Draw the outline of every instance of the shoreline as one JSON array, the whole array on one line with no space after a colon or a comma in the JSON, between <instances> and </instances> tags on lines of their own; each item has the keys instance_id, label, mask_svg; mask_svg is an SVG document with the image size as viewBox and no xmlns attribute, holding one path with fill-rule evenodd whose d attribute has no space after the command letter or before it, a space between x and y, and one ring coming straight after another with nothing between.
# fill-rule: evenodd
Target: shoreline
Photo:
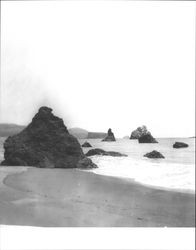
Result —
<instances>
[{"instance_id":1,"label":"shoreline","mask_svg":"<svg viewBox=\"0 0 196 250\"><path fill-rule=\"evenodd\" d=\"M181 192L172 190L171 191L148 187L139 183L122 178L99 175L88 171L76 169L43 169L32 167L24 167L20 173L20 167L11 167L18 170L8 171L2 182L4 185L0 192L1 197L0 202L0 223L7 225L16 225L45 226L49 227L54 226L63 226L106 227L110 226L121 227L165 227L195 227L194 221L195 215L194 211L195 203L194 194ZM2 167L5 169L10 167Z\"/></svg>"},{"instance_id":2,"label":"shoreline","mask_svg":"<svg viewBox=\"0 0 196 250\"><path fill-rule=\"evenodd\" d=\"M195 190L188 189L172 188L165 187L161 186L147 184L137 181L132 178L125 177L119 176L115 176L107 174L96 173L90 170L84 170L76 169L78 170L87 172L87 171L96 175L107 176L113 178L121 179L125 181L130 182L136 185L138 185L149 188L153 189L166 191L170 192L179 193L191 194L195 195Z\"/></svg>"},{"instance_id":3,"label":"shoreline","mask_svg":"<svg viewBox=\"0 0 196 250\"><path fill-rule=\"evenodd\" d=\"M113 176L113 175L97 173L93 172L93 170L88 170L78 169L76 168L73 170L77 171L86 172L97 175L109 177L122 180L125 181L127 181L127 183L133 183L131 184L142 186L147 188L154 189L162 191L166 191L176 193L182 193L186 194L195 195L195 190L185 189L175 188L171 188L160 186L153 185L147 184L137 181L132 178L119 176ZM12 169L17 168L16 172L14 173L7 173L6 177L3 180L3 184L6 185L6 179L10 176L23 173L24 172L29 170L27 169L33 169L37 167L29 167L19 166L15 167L11 166L0 166L0 170L2 168L14 168ZM55 169L68 170L72 170L71 168L69 169L57 168ZM0 186L1 184L1 177L0 179ZM24 170L20 170L21 167ZM44 168L47 169L49 168ZM38 167L37 169L39 169Z\"/></svg>"}]
</instances>

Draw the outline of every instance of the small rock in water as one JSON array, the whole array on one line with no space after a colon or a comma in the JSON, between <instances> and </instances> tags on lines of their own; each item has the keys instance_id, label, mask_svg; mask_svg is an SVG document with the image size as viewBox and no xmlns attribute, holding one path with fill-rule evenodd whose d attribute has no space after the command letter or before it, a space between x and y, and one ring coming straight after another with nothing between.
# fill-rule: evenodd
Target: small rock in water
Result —
<instances>
[{"instance_id":1,"label":"small rock in water","mask_svg":"<svg viewBox=\"0 0 196 250\"><path fill-rule=\"evenodd\" d=\"M154 151L145 154L144 157L151 158L165 158L161 153L155 150L152 150Z\"/></svg>"},{"instance_id":2,"label":"small rock in water","mask_svg":"<svg viewBox=\"0 0 196 250\"><path fill-rule=\"evenodd\" d=\"M176 142L173 144L173 148L185 148L189 146L188 144L181 142Z\"/></svg>"},{"instance_id":3,"label":"small rock in water","mask_svg":"<svg viewBox=\"0 0 196 250\"><path fill-rule=\"evenodd\" d=\"M116 141L115 137L110 127L108 130L108 134L107 135L102 141Z\"/></svg>"},{"instance_id":4,"label":"small rock in water","mask_svg":"<svg viewBox=\"0 0 196 250\"><path fill-rule=\"evenodd\" d=\"M97 149L92 149L87 152L86 155L87 156L99 155L108 156L119 157L123 156L127 156L126 154L122 154L118 152L110 151L106 151L102 149L96 148Z\"/></svg>"},{"instance_id":5,"label":"small rock in water","mask_svg":"<svg viewBox=\"0 0 196 250\"><path fill-rule=\"evenodd\" d=\"M82 145L82 147L92 147L90 143L86 141L86 143L85 141Z\"/></svg>"}]
</instances>

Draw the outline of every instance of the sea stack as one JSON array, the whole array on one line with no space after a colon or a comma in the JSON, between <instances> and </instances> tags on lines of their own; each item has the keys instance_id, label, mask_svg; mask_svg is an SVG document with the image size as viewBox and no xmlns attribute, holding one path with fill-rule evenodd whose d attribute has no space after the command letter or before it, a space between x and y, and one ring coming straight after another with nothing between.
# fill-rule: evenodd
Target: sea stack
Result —
<instances>
[{"instance_id":1,"label":"sea stack","mask_svg":"<svg viewBox=\"0 0 196 250\"><path fill-rule=\"evenodd\" d=\"M139 127L131 133L130 139L138 139L143 135L148 133L147 127L146 126L142 126L140 127Z\"/></svg>"},{"instance_id":2,"label":"sea stack","mask_svg":"<svg viewBox=\"0 0 196 250\"><path fill-rule=\"evenodd\" d=\"M139 143L159 143L156 140L147 129L147 127L146 126L142 126L140 127L139 127L131 133L130 139L138 139Z\"/></svg>"},{"instance_id":3,"label":"sea stack","mask_svg":"<svg viewBox=\"0 0 196 250\"><path fill-rule=\"evenodd\" d=\"M110 127L108 130L107 136L101 141L116 141L115 137Z\"/></svg>"},{"instance_id":4,"label":"sea stack","mask_svg":"<svg viewBox=\"0 0 196 250\"><path fill-rule=\"evenodd\" d=\"M82 145L82 147L92 147L90 143L86 141L86 143L85 141Z\"/></svg>"},{"instance_id":5,"label":"sea stack","mask_svg":"<svg viewBox=\"0 0 196 250\"><path fill-rule=\"evenodd\" d=\"M64 124L63 120L52 113L52 109L47 107L41 107L38 112L33 118L32 121L26 128L16 135L8 137L4 143L4 160L0 165L17 166L32 166L46 168L71 168L82 167L84 162L84 168L96 167L95 166L90 159L87 166L87 161L84 161L85 156L79 143L75 137L69 134L67 128Z\"/></svg>"}]
</instances>

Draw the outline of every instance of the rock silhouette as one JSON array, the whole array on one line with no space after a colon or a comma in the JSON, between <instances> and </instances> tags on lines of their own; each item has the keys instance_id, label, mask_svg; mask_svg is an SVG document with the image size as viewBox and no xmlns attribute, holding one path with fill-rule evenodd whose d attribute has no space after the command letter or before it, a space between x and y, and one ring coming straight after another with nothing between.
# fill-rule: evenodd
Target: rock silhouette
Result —
<instances>
[{"instance_id":1,"label":"rock silhouette","mask_svg":"<svg viewBox=\"0 0 196 250\"><path fill-rule=\"evenodd\" d=\"M92 147L90 143L86 141L86 143L85 141L82 145L82 147Z\"/></svg>"},{"instance_id":2,"label":"rock silhouette","mask_svg":"<svg viewBox=\"0 0 196 250\"><path fill-rule=\"evenodd\" d=\"M33 166L45 168L76 168L79 161L80 161L80 167L82 163L81 160L85 159L85 156L79 143L75 137L69 134L68 130L64 124L63 120L53 115L51 108L45 107L41 107L38 112L33 118L31 123L23 130L19 134L12 136L8 137L4 143L4 156L5 160L0 165L21 166ZM88 160L89 164L88 168L94 167L94 164Z\"/></svg>"},{"instance_id":3,"label":"rock silhouette","mask_svg":"<svg viewBox=\"0 0 196 250\"><path fill-rule=\"evenodd\" d=\"M151 158L165 158L161 153L155 150L152 150L154 151L145 154L144 157Z\"/></svg>"},{"instance_id":4,"label":"rock silhouette","mask_svg":"<svg viewBox=\"0 0 196 250\"><path fill-rule=\"evenodd\" d=\"M157 143L157 141L153 137L149 131L148 131L146 126L143 126L139 127L131 133L130 139L138 139L139 143Z\"/></svg>"},{"instance_id":5,"label":"rock silhouette","mask_svg":"<svg viewBox=\"0 0 196 250\"><path fill-rule=\"evenodd\" d=\"M107 136L101 141L116 141L115 137L110 127L108 130Z\"/></svg>"},{"instance_id":6,"label":"rock silhouette","mask_svg":"<svg viewBox=\"0 0 196 250\"><path fill-rule=\"evenodd\" d=\"M139 139L141 136L146 134L149 133L146 126L142 126L140 127L139 127L131 133L130 139Z\"/></svg>"},{"instance_id":7,"label":"rock silhouette","mask_svg":"<svg viewBox=\"0 0 196 250\"><path fill-rule=\"evenodd\" d=\"M98 168L97 167L97 165L92 162L92 160L86 157L84 158L77 163L77 168L86 169Z\"/></svg>"},{"instance_id":8,"label":"rock silhouette","mask_svg":"<svg viewBox=\"0 0 196 250\"><path fill-rule=\"evenodd\" d=\"M127 156L126 154L122 154L118 152L110 151L106 151L102 149L96 148L94 149L89 150L86 154L86 156L100 155L107 156L111 156L116 157Z\"/></svg>"},{"instance_id":9,"label":"rock silhouette","mask_svg":"<svg viewBox=\"0 0 196 250\"><path fill-rule=\"evenodd\" d=\"M147 133L149 134L142 135L138 140L139 143L158 143L155 138L150 134L152 133Z\"/></svg>"},{"instance_id":10,"label":"rock silhouette","mask_svg":"<svg viewBox=\"0 0 196 250\"><path fill-rule=\"evenodd\" d=\"M188 144L181 142L176 142L173 144L173 148L185 148L189 146Z\"/></svg>"}]
</instances>

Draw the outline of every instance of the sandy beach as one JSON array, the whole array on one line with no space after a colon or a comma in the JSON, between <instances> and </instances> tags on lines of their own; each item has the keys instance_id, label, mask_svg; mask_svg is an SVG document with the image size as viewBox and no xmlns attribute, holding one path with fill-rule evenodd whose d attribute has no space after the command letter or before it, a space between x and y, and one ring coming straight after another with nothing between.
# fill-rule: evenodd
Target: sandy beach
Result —
<instances>
[{"instance_id":1,"label":"sandy beach","mask_svg":"<svg viewBox=\"0 0 196 250\"><path fill-rule=\"evenodd\" d=\"M195 205L195 198L194 194L172 191L163 190L144 186L126 179L97 175L92 173L74 169L47 169L16 167L0 167L0 224L11 225L18 225L41 226L54 227L58 226L67 227L83 226L102 227L180 227L195 227L195 215L194 211Z\"/></svg>"}]
</instances>

